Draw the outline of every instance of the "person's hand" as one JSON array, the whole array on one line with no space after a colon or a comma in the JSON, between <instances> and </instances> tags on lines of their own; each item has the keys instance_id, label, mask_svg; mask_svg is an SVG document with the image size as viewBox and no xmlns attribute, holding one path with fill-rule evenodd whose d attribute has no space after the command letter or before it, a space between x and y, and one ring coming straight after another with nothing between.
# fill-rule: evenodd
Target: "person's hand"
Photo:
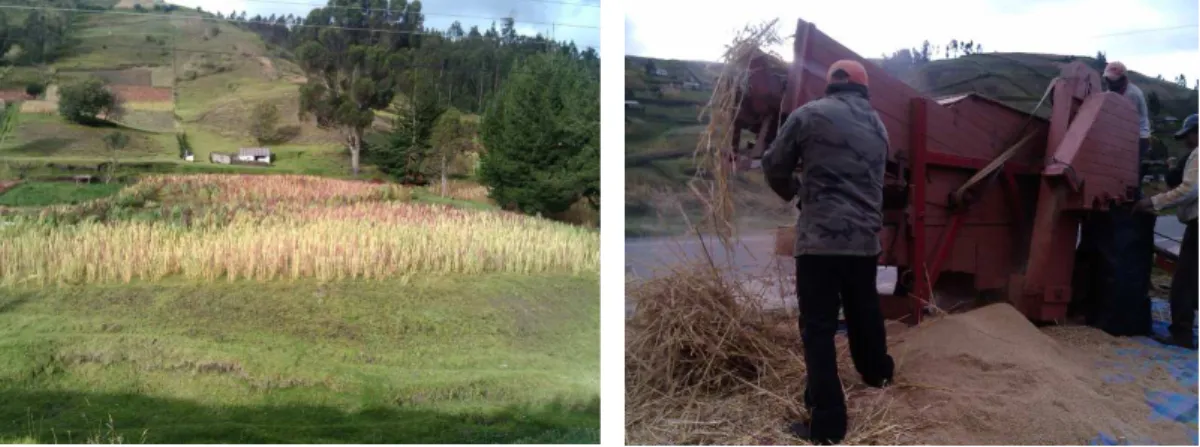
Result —
<instances>
[{"instance_id":1,"label":"person's hand","mask_svg":"<svg viewBox=\"0 0 1200 447\"><path fill-rule=\"evenodd\" d=\"M1134 203L1133 207L1133 211L1137 212L1153 214L1155 212L1154 208L1153 203L1150 198L1143 198Z\"/></svg>"}]
</instances>

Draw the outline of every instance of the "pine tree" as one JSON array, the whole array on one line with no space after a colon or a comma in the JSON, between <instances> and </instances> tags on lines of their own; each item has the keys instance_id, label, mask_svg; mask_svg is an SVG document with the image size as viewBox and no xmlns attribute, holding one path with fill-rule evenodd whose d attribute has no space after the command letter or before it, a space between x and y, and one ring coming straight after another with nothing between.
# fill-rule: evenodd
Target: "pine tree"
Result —
<instances>
[{"instance_id":1,"label":"pine tree","mask_svg":"<svg viewBox=\"0 0 1200 447\"><path fill-rule=\"evenodd\" d=\"M481 135L486 151L481 158L479 177L490 189L491 198L503 206L512 206L528 214L551 214L564 211L581 198L587 200L595 208L599 209L599 79L578 61L559 54L539 54L530 57L514 68L496 100L483 119Z\"/></svg>"}]
</instances>

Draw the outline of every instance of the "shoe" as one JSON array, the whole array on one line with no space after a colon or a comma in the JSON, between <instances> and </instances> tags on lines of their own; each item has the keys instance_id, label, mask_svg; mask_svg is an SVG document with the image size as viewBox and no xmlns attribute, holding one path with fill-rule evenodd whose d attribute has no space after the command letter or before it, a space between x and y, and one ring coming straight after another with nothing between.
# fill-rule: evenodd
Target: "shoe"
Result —
<instances>
[{"instance_id":1,"label":"shoe","mask_svg":"<svg viewBox=\"0 0 1200 447\"><path fill-rule=\"evenodd\" d=\"M815 445L835 445L841 442L843 439L830 439L814 440L812 437L810 424L806 422L795 422L789 425L789 432L794 436L802 440L807 441Z\"/></svg>"},{"instance_id":2,"label":"shoe","mask_svg":"<svg viewBox=\"0 0 1200 447\"><path fill-rule=\"evenodd\" d=\"M1166 337L1155 334L1151 337L1156 341L1165 345L1180 347L1192 350L1197 350L1196 344L1193 339L1172 336Z\"/></svg>"},{"instance_id":3,"label":"shoe","mask_svg":"<svg viewBox=\"0 0 1200 447\"><path fill-rule=\"evenodd\" d=\"M893 358L890 355L886 355L884 364L881 369L881 373L877 376L868 377L864 374L862 377L863 382L870 387L877 388L885 388L892 383L895 371L895 366Z\"/></svg>"}]
</instances>

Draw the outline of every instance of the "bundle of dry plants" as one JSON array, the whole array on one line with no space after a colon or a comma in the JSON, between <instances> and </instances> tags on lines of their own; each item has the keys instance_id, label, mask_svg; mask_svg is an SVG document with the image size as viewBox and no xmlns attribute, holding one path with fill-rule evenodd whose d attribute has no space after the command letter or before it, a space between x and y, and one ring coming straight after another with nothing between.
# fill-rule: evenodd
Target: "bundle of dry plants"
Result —
<instances>
[{"instance_id":1,"label":"bundle of dry plants","mask_svg":"<svg viewBox=\"0 0 1200 447\"><path fill-rule=\"evenodd\" d=\"M806 382L806 371L796 314L763 310L754 295L765 293L737 280L730 280L712 262L677 268L669 274L629 285L638 308L626 327L626 423L627 443L650 445L707 444L728 445L769 445L802 443L785 431L789 422L808 418L801 399ZM837 340L839 369L843 378L851 425L846 444L899 444L907 428L893 422L889 410L892 397L887 390L871 389L860 383L849 358L845 339Z\"/></svg>"},{"instance_id":2,"label":"bundle of dry plants","mask_svg":"<svg viewBox=\"0 0 1200 447\"><path fill-rule=\"evenodd\" d=\"M700 120L708 123L698 142L694 154L696 173L689 186L707 208L706 227L713 228L724 244L729 247L735 230L734 219L734 201L728 180L731 175L732 166L725 161L732 155L730 145L735 127L737 113L748 83L751 61L760 57L766 57L772 70L782 70L786 75L788 66L779 56L770 52L769 48L780 43L782 39L776 31L777 19L755 26L746 26L727 47L722 59L721 70L717 78L709 103L702 109Z\"/></svg>"}]
</instances>

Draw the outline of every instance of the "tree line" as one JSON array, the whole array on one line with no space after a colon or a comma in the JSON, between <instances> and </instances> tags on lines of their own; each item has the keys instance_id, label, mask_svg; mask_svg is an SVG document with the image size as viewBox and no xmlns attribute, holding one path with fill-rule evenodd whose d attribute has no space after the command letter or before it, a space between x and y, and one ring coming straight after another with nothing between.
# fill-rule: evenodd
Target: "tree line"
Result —
<instances>
[{"instance_id":1,"label":"tree line","mask_svg":"<svg viewBox=\"0 0 1200 447\"><path fill-rule=\"evenodd\" d=\"M305 17L293 15L248 16L246 12L215 13L216 17L258 34L264 41L292 54L306 43L315 40L323 26L337 26L355 29L342 34L393 51L416 49L396 64L405 68L419 70L427 76L437 76L436 92L444 102L460 110L472 113L482 113L518 61L529 55L553 51L560 51L593 67L598 75L600 57L594 48L579 49L573 42L556 41L541 35L528 36L517 34L513 18L504 18L485 29L474 26L466 28L457 20L444 30L425 27L420 2L372 0L332 0L326 7L314 9Z\"/></svg>"},{"instance_id":2,"label":"tree line","mask_svg":"<svg viewBox=\"0 0 1200 447\"><path fill-rule=\"evenodd\" d=\"M599 57L593 48L581 51L572 43L516 34L512 18L482 33L476 27L465 32L457 22L442 32L424 26L419 2L330 0L326 7L314 9L303 20L292 17L258 20L236 13L237 20L269 41L279 42L305 72L308 81L300 89L301 116L342 134L355 176L364 158L402 182L423 184L439 172L444 188L448 163L455 157L481 147L479 178L490 189L493 200L506 207L532 214L559 214L581 199L599 207ZM391 131L371 131L379 110L393 113ZM478 127L462 118L463 113L482 114Z\"/></svg>"},{"instance_id":3,"label":"tree line","mask_svg":"<svg viewBox=\"0 0 1200 447\"><path fill-rule=\"evenodd\" d=\"M72 36L73 23L80 19L79 12L66 11L70 9L93 10L102 10L107 9L84 1L70 0L16 0L3 2L9 6L52 8L57 9L0 9L0 65L23 65L44 64L52 62L66 53L78 41Z\"/></svg>"}]
</instances>

